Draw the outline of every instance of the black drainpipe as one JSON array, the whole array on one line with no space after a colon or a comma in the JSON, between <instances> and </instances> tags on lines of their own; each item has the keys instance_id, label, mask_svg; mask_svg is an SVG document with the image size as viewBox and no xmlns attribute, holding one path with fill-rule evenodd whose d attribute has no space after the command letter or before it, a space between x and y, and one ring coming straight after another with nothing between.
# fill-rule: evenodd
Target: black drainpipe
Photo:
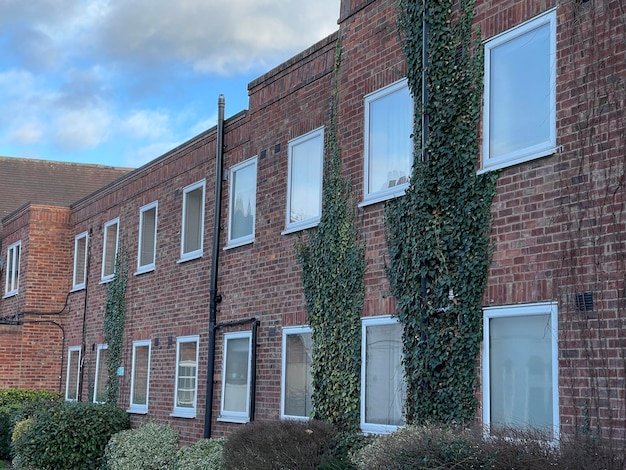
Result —
<instances>
[{"instance_id":1,"label":"black drainpipe","mask_svg":"<svg viewBox=\"0 0 626 470\"><path fill-rule=\"evenodd\" d=\"M217 306L223 298L217 292L217 281L221 212L222 172L223 146L224 120L224 112L225 102L224 95L220 94L218 98L218 113L216 142L215 191L213 233L211 264L209 328L206 387L204 433L204 438L211 438L212 407L214 387L213 380L215 365L215 346L216 326Z\"/></svg>"}]
</instances>

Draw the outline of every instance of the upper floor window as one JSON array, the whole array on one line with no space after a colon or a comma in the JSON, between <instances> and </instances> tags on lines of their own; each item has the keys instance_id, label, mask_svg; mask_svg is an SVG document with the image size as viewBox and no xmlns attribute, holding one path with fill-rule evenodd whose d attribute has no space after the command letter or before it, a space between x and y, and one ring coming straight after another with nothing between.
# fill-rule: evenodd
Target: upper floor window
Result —
<instances>
[{"instance_id":1,"label":"upper floor window","mask_svg":"<svg viewBox=\"0 0 626 470\"><path fill-rule=\"evenodd\" d=\"M402 195L408 185L413 159L413 141L411 137L413 130L413 101L405 78L365 97L364 150L365 154L364 181L364 204L374 203Z\"/></svg>"},{"instance_id":2,"label":"upper floor window","mask_svg":"<svg viewBox=\"0 0 626 470\"><path fill-rule=\"evenodd\" d=\"M322 198L323 161L324 141L324 131L322 127L288 142L289 153L288 172L287 206L286 223L285 233L311 227L318 224L321 216Z\"/></svg>"},{"instance_id":3,"label":"upper floor window","mask_svg":"<svg viewBox=\"0 0 626 470\"><path fill-rule=\"evenodd\" d=\"M5 297L14 295L18 293L21 250L21 240L8 246L7 250L6 265L5 292Z\"/></svg>"},{"instance_id":4,"label":"upper floor window","mask_svg":"<svg viewBox=\"0 0 626 470\"><path fill-rule=\"evenodd\" d=\"M87 231L75 236L74 259L73 279L72 290L84 289L86 283L87 265L87 258L88 236Z\"/></svg>"},{"instance_id":5,"label":"upper floor window","mask_svg":"<svg viewBox=\"0 0 626 470\"><path fill-rule=\"evenodd\" d=\"M482 385L483 383L483 423L491 428L506 427L537 428L558 437L559 429L558 368L558 337L557 306L555 302L539 303L484 308Z\"/></svg>"},{"instance_id":6,"label":"upper floor window","mask_svg":"<svg viewBox=\"0 0 626 470\"><path fill-rule=\"evenodd\" d=\"M404 424L402 411L406 395L406 390L404 380L402 326L395 318L384 317L363 318L362 344L361 429L365 432L388 432L396 430L398 426Z\"/></svg>"},{"instance_id":7,"label":"upper floor window","mask_svg":"<svg viewBox=\"0 0 626 470\"><path fill-rule=\"evenodd\" d=\"M65 399L68 401L77 401L79 397L79 379L80 373L81 351L81 346L75 346L68 349L68 356L66 380L66 388Z\"/></svg>"},{"instance_id":8,"label":"upper floor window","mask_svg":"<svg viewBox=\"0 0 626 470\"><path fill-rule=\"evenodd\" d=\"M131 378L130 399L130 403L129 412L134 413L144 414L148 412L148 400L150 372L151 340L133 341Z\"/></svg>"},{"instance_id":9,"label":"upper floor window","mask_svg":"<svg viewBox=\"0 0 626 470\"><path fill-rule=\"evenodd\" d=\"M483 169L496 169L516 164L553 153L556 147L556 12L553 10L485 42L485 62L483 128Z\"/></svg>"},{"instance_id":10,"label":"upper floor window","mask_svg":"<svg viewBox=\"0 0 626 470\"><path fill-rule=\"evenodd\" d=\"M183 204L181 242L180 262L200 257L202 255L203 247L204 209L205 179L186 187L183 191Z\"/></svg>"},{"instance_id":11,"label":"upper floor window","mask_svg":"<svg viewBox=\"0 0 626 470\"><path fill-rule=\"evenodd\" d=\"M257 165L257 158L253 157L232 167L230 171L230 196L229 207L228 248L250 243L254 241L254 235L256 204L256 187Z\"/></svg>"},{"instance_id":12,"label":"upper floor window","mask_svg":"<svg viewBox=\"0 0 626 470\"><path fill-rule=\"evenodd\" d=\"M198 369L198 344L199 340L198 336L187 336L177 338L177 348L175 394L175 400L173 416L192 418L196 416L197 385Z\"/></svg>"},{"instance_id":13,"label":"upper floor window","mask_svg":"<svg viewBox=\"0 0 626 470\"><path fill-rule=\"evenodd\" d=\"M98 344L97 348L95 376L93 400L94 403L102 403L106 402L106 388L108 377L108 366L107 362L108 354L108 344Z\"/></svg>"},{"instance_id":14,"label":"upper floor window","mask_svg":"<svg viewBox=\"0 0 626 470\"><path fill-rule=\"evenodd\" d=\"M155 268L156 247L157 217L158 203L156 201L140 208L139 225L138 250L138 255L137 272L140 273L150 271Z\"/></svg>"},{"instance_id":15,"label":"upper floor window","mask_svg":"<svg viewBox=\"0 0 626 470\"><path fill-rule=\"evenodd\" d=\"M103 254L102 259L102 269L101 280L106 281L110 280L114 277L115 271L116 257L118 248L119 230L119 219L117 218L106 223L104 226Z\"/></svg>"},{"instance_id":16,"label":"upper floor window","mask_svg":"<svg viewBox=\"0 0 626 470\"><path fill-rule=\"evenodd\" d=\"M251 361L251 332L243 332L225 333L224 338L224 351L222 377L221 413L217 420L243 423L249 421L250 405Z\"/></svg>"},{"instance_id":17,"label":"upper floor window","mask_svg":"<svg viewBox=\"0 0 626 470\"><path fill-rule=\"evenodd\" d=\"M310 327L283 327L282 375L281 417L291 419L309 419L313 410L312 403L312 333Z\"/></svg>"}]
</instances>

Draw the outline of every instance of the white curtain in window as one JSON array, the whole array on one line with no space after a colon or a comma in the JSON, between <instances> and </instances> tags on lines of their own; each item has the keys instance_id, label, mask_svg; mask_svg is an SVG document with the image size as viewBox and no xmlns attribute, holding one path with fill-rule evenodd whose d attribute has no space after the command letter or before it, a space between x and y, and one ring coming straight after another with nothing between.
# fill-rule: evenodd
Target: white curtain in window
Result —
<instances>
[{"instance_id":1,"label":"white curtain in window","mask_svg":"<svg viewBox=\"0 0 626 470\"><path fill-rule=\"evenodd\" d=\"M309 417L312 409L312 337L311 333L287 334L286 357L285 386L284 414L290 416L296 416Z\"/></svg>"},{"instance_id":2,"label":"white curtain in window","mask_svg":"<svg viewBox=\"0 0 626 470\"><path fill-rule=\"evenodd\" d=\"M249 367L250 362L249 349L250 344L248 336L243 338L233 338L227 340L226 349L225 381L224 386L224 411L237 412L246 412L248 403L248 389Z\"/></svg>"},{"instance_id":3,"label":"white curtain in window","mask_svg":"<svg viewBox=\"0 0 626 470\"><path fill-rule=\"evenodd\" d=\"M321 161L323 157L323 142L321 136L304 141L292 147L290 199L290 209L289 222L294 223L320 216L320 199L322 182Z\"/></svg>"},{"instance_id":4,"label":"white curtain in window","mask_svg":"<svg viewBox=\"0 0 626 470\"><path fill-rule=\"evenodd\" d=\"M256 165L248 165L234 172L232 185L234 193L232 199L234 207L231 208L231 240L253 235L256 195Z\"/></svg>"}]
</instances>

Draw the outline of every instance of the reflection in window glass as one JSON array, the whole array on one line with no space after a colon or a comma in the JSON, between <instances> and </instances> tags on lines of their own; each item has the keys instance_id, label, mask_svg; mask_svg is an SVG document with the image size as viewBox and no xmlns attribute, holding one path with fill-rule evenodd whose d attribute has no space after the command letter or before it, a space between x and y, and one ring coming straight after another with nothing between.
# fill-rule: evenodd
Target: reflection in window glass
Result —
<instances>
[{"instance_id":1,"label":"reflection in window glass","mask_svg":"<svg viewBox=\"0 0 626 470\"><path fill-rule=\"evenodd\" d=\"M309 418L312 411L312 336L310 331L305 332L289 333L285 334L284 397L284 410L283 414L286 416Z\"/></svg>"}]
</instances>

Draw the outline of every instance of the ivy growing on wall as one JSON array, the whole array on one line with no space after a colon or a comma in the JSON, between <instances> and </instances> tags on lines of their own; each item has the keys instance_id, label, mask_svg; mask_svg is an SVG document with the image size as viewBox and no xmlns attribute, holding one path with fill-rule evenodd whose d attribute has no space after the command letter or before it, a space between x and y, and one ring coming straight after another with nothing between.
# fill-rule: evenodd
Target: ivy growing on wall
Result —
<instances>
[{"instance_id":1,"label":"ivy growing on wall","mask_svg":"<svg viewBox=\"0 0 626 470\"><path fill-rule=\"evenodd\" d=\"M478 150L478 126L481 109L483 57L481 46L472 38L474 0L459 0L454 9L452 0L427 1L428 34L427 47L428 57L427 78L428 102L422 110L422 23L423 2L399 0L399 27L403 35L408 71L408 82L415 104L414 142L415 156L410 183L405 196L388 202L384 213L389 254L387 273L392 292L397 300L397 316L404 325L404 362L407 381L406 417L407 423L440 422L469 422L476 414L477 361L482 337L482 311L481 306L491 254L489 235L491 224L490 210L497 176L494 172L477 174ZM427 158L421 158L422 111L430 117L426 143Z\"/></svg>"},{"instance_id":2,"label":"ivy growing on wall","mask_svg":"<svg viewBox=\"0 0 626 470\"><path fill-rule=\"evenodd\" d=\"M125 296L128 273L128 253L124 250L120 250L116 256L115 269L115 274L112 280L108 283L104 317L104 331L105 341L108 345L107 364L108 376L106 386L106 402L110 404L116 405L118 400L119 384L118 368L120 367L122 361L123 347L123 337L126 311Z\"/></svg>"},{"instance_id":3,"label":"ivy growing on wall","mask_svg":"<svg viewBox=\"0 0 626 470\"><path fill-rule=\"evenodd\" d=\"M328 128L326 132L323 187L323 209L319 225L305 237L299 238L295 245L297 257L302 267L303 288L307 306L308 322L312 329L313 349L313 399L315 418L323 419L336 425L344 431L357 431L360 423L360 387L361 327L360 320L364 296L364 259L365 247L356 222L356 205L351 196L351 182L341 175L341 151L337 134L337 112L338 94L337 85L341 54L341 44L338 40L335 52L334 85Z\"/></svg>"}]
</instances>

